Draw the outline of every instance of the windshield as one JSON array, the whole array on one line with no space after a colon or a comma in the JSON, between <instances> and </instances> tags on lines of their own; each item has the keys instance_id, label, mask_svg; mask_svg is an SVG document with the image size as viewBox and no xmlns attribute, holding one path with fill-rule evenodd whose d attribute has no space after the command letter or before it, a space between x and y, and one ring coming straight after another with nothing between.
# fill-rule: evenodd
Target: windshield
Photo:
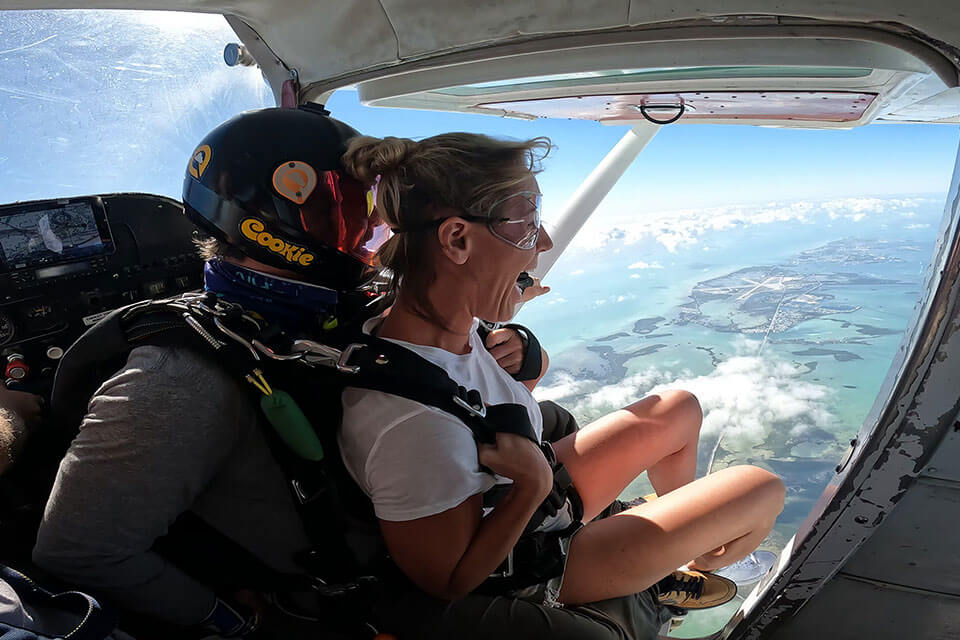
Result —
<instances>
[{"instance_id":1,"label":"windshield","mask_svg":"<svg viewBox=\"0 0 960 640\"><path fill-rule=\"evenodd\" d=\"M126 191L143 191L180 198L183 173L188 157L199 140L216 125L243 110L273 105L273 97L257 68L227 67L222 58L223 45L238 40L222 16L171 12L97 11L2 11L0 19L0 202Z\"/></svg>"}]
</instances>

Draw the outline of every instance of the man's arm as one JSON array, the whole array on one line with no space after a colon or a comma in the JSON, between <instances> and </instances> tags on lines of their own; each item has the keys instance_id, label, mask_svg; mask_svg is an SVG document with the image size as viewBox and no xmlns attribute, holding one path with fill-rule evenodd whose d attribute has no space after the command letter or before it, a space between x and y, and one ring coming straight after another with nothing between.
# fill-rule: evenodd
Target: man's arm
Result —
<instances>
[{"instance_id":1,"label":"man's arm","mask_svg":"<svg viewBox=\"0 0 960 640\"><path fill-rule=\"evenodd\" d=\"M164 560L150 548L180 514L189 509L233 449L240 425L253 418L251 409L234 381L227 379L226 374L186 352L144 347L133 352L126 368L104 384L89 404L89 412L60 467L44 516L33 555L37 564L71 583L98 590L122 605L179 625L199 624L216 604L213 592Z\"/></svg>"}]
</instances>

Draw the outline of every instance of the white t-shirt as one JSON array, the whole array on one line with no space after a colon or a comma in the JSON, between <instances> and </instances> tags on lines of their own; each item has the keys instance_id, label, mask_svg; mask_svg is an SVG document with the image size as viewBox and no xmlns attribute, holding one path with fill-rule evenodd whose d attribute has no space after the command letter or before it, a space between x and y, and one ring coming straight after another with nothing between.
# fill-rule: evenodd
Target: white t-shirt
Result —
<instances>
[{"instance_id":1,"label":"white t-shirt","mask_svg":"<svg viewBox=\"0 0 960 640\"><path fill-rule=\"evenodd\" d=\"M400 397L377 391L348 388L342 394L344 414L338 442L345 465L352 477L372 501L378 518L389 521L407 521L437 514L457 506L473 495L487 491L496 484L506 484L512 481L480 471L476 444L468 427L452 414ZM469 390L477 390L486 404L516 403L526 406L538 441L542 434L542 416L539 406L526 386L515 380L500 367L484 346L477 332L476 320L469 336L470 352L461 356L439 348L392 340L444 369L452 379ZM569 526L569 508L541 524L541 530L552 530ZM383 319L378 317L365 322L363 332L369 334Z\"/></svg>"}]
</instances>

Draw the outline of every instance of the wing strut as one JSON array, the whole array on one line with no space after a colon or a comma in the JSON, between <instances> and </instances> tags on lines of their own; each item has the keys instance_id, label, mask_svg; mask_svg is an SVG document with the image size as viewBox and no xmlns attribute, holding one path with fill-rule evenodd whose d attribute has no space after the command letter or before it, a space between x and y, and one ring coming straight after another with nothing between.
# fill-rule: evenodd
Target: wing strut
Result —
<instances>
[{"instance_id":1,"label":"wing strut","mask_svg":"<svg viewBox=\"0 0 960 640\"><path fill-rule=\"evenodd\" d=\"M604 158L584 181L571 198L552 230L553 249L541 255L534 275L543 279L559 257L565 250L577 233L629 167L637 156L662 126L645 122L640 122L631 128Z\"/></svg>"}]
</instances>

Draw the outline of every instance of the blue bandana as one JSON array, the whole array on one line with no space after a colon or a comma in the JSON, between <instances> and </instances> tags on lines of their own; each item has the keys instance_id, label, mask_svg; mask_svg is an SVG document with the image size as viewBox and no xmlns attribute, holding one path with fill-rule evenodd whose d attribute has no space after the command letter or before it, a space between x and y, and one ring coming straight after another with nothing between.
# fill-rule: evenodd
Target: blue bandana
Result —
<instances>
[{"instance_id":1,"label":"blue bandana","mask_svg":"<svg viewBox=\"0 0 960 640\"><path fill-rule=\"evenodd\" d=\"M204 268L204 289L227 301L241 305L246 310L255 312L270 322L274 322L288 330L300 330L315 327L328 314L332 312L338 298L336 290L266 274L215 258L206 262Z\"/></svg>"}]
</instances>

